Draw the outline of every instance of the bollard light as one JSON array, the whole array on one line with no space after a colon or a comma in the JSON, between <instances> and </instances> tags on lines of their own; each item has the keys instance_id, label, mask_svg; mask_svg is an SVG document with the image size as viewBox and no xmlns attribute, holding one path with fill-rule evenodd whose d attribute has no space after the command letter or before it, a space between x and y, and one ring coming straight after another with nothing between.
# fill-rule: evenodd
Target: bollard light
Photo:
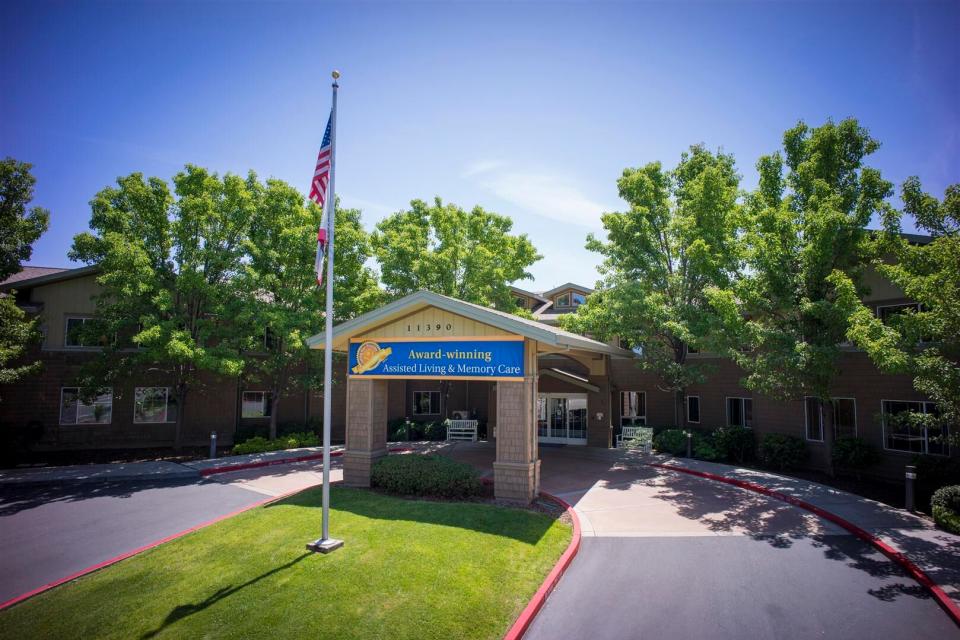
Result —
<instances>
[{"instance_id":1,"label":"bollard light","mask_svg":"<svg viewBox=\"0 0 960 640\"><path fill-rule=\"evenodd\" d=\"M687 440L687 444L686 457L692 458L692 431L686 431Z\"/></svg>"},{"instance_id":2,"label":"bollard light","mask_svg":"<svg viewBox=\"0 0 960 640\"><path fill-rule=\"evenodd\" d=\"M917 475L916 474L916 467L913 465L906 465L905 470L905 508L909 511L913 512L915 509L914 486Z\"/></svg>"},{"instance_id":3,"label":"bollard light","mask_svg":"<svg viewBox=\"0 0 960 640\"><path fill-rule=\"evenodd\" d=\"M210 451L209 458L212 459L216 458L217 454L217 435L216 431L212 431L210 435Z\"/></svg>"}]
</instances>

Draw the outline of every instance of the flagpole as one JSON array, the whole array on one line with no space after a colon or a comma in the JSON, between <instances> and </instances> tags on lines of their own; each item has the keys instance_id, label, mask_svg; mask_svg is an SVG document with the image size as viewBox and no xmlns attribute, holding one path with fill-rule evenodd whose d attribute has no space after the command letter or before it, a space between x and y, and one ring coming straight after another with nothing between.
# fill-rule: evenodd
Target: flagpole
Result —
<instances>
[{"instance_id":1,"label":"flagpole","mask_svg":"<svg viewBox=\"0 0 960 640\"><path fill-rule=\"evenodd\" d=\"M325 342L324 357L323 422L322 487L322 533L321 538L307 545L308 550L324 553L328 553L342 546L344 541L330 538L329 533L330 459L331 421L333 388L332 384L333 350L334 238L336 204L335 195L336 124L337 114L337 97L339 72L333 70L330 151L330 170L329 191L324 203L327 208L326 285Z\"/></svg>"}]
</instances>

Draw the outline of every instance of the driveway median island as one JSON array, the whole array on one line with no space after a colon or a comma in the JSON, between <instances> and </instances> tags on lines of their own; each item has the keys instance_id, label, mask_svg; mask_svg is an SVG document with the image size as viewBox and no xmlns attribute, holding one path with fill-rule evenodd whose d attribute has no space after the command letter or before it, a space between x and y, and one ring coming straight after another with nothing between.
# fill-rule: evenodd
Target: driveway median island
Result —
<instances>
[{"instance_id":1,"label":"driveway median island","mask_svg":"<svg viewBox=\"0 0 960 640\"><path fill-rule=\"evenodd\" d=\"M336 554L321 556L304 551L304 542L315 536L319 521L320 489L309 490L224 521L37 596L0 613L0 639L32 637L55 638L251 638L268 636L288 638L452 638L502 638L572 539L570 527L549 514L489 504L402 499L365 490L333 486L331 524L347 544Z\"/></svg>"}]
</instances>

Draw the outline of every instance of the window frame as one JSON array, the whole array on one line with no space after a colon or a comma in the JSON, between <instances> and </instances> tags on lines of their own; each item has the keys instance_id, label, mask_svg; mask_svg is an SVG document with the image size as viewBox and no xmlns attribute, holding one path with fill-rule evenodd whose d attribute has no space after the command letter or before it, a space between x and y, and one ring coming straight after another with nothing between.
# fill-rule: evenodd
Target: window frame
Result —
<instances>
[{"instance_id":1,"label":"window frame","mask_svg":"<svg viewBox=\"0 0 960 640\"><path fill-rule=\"evenodd\" d=\"M557 308L568 308L573 305L571 305L571 299L570 292L564 292L564 293L557 295L554 303ZM562 302L564 300L567 302Z\"/></svg>"},{"instance_id":2,"label":"window frame","mask_svg":"<svg viewBox=\"0 0 960 640\"><path fill-rule=\"evenodd\" d=\"M821 443L825 443L825 432L823 422L823 404L821 400L815 396L803 396L804 414L804 437L806 441ZM810 432L810 414L809 403L810 399L816 401L817 405L817 416L820 438L815 438L811 437Z\"/></svg>"},{"instance_id":3,"label":"window frame","mask_svg":"<svg viewBox=\"0 0 960 640\"><path fill-rule=\"evenodd\" d=\"M753 416L752 397L730 396L726 396L725 399L726 423L727 426L742 426L746 428L752 429ZM741 416L742 414L744 424L740 425L735 425L730 422L730 400L739 400L741 405ZM750 413L750 424L746 424L746 414L744 401L750 401L751 410Z\"/></svg>"},{"instance_id":4,"label":"window frame","mask_svg":"<svg viewBox=\"0 0 960 640\"><path fill-rule=\"evenodd\" d=\"M429 416L440 415L441 393L439 390L413 390L413 397L412 415L417 416ZM417 394L428 394L430 398L430 412L419 412L419 404L417 401ZM437 398L437 407L433 406L432 394L436 394Z\"/></svg>"},{"instance_id":5,"label":"window frame","mask_svg":"<svg viewBox=\"0 0 960 640\"><path fill-rule=\"evenodd\" d=\"M646 391L632 390L620 390L619 418L620 427L629 426L647 426L647 396ZM623 411L624 403L624 393L635 393L643 397L643 413L633 416L625 416ZM623 420L631 420L626 425Z\"/></svg>"},{"instance_id":6,"label":"window frame","mask_svg":"<svg viewBox=\"0 0 960 640\"><path fill-rule=\"evenodd\" d=\"M920 452L888 447L888 439L886 434L887 412L884 410L886 403L893 403L916 404L922 405L924 409L924 413L927 413L927 405L931 405L936 406L936 402L925 400L905 400L881 399L881 408L882 446L884 451L889 451L895 453L914 455L929 455L943 457L950 457L950 453L949 434L950 430L948 424L947 429L948 442L943 443L943 452L939 453L932 453L929 451L930 437L925 427L922 442L923 446Z\"/></svg>"},{"instance_id":7,"label":"window frame","mask_svg":"<svg viewBox=\"0 0 960 640\"><path fill-rule=\"evenodd\" d=\"M858 437L859 432L857 402L855 397L831 397L831 404L834 412L832 424L834 442L838 439L836 414L837 408L835 402L839 400L850 400L853 404L853 416L854 420L853 425L854 428L852 437Z\"/></svg>"},{"instance_id":8,"label":"window frame","mask_svg":"<svg viewBox=\"0 0 960 640\"><path fill-rule=\"evenodd\" d=\"M81 320L83 324L94 319L93 316L78 314L65 314L64 319L63 348L68 349L85 349L102 348L98 345L92 345L76 344L72 345L68 343L70 335L69 325L71 320Z\"/></svg>"},{"instance_id":9,"label":"window frame","mask_svg":"<svg viewBox=\"0 0 960 640\"><path fill-rule=\"evenodd\" d=\"M58 426L77 426L100 425L107 425L112 424L113 387L104 387L109 390L110 400L110 419L104 422L79 422L79 411L81 403L80 396L80 387L76 386L60 386L60 400L58 416ZM63 422L63 403L64 391L69 390L76 390L77 398L73 422ZM86 406L94 406L98 403L94 402L93 405Z\"/></svg>"},{"instance_id":10,"label":"window frame","mask_svg":"<svg viewBox=\"0 0 960 640\"><path fill-rule=\"evenodd\" d=\"M700 424L701 412L701 404L699 395L685 395L686 409L686 421L691 424ZM690 399L696 399L697 403L697 420L690 420Z\"/></svg>"},{"instance_id":11,"label":"window frame","mask_svg":"<svg viewBox=\"0 0 960 640\"><path fill-rule=\"evenodd\" d=\"M572 291L569 292L570 298L570 306L577 307L586 302L587 295L580 292ZM578 296L581 300L577 301Z\"/></svg>"},{"instance_id":12,"label":"window frame","mask_svg":"<svg viewBox=\"0 0 960 640\"><path fill-rule=\"evenodd\" d=\"M258 390L242 390L241 397L240 415L241 419L262 419L271 417L273 404L272 401L271 392ZM261 394L261 398L260 402L261 408L261 415L248 416L243 413L246 394ZM266 412L269 406L270 411Z\"/></svg>"},{"instance_id":13,"label":"window frame","mask_svg":"<svg viewBox=\"0 0 960 640\"><path fill-rule=\"evenodd\" d=\"M133 400L134 398L133 424L168 424L175 423L177 419L169 420L169 410L171 394L171 387L167 386L144 386L142 387L134 387ZM137 415L137 392L142 389L161 389L165 389L164 415L162 420L138 420ZM177 404L177 409L179 412L180 408Z\"/></svg>"}]
</instances>

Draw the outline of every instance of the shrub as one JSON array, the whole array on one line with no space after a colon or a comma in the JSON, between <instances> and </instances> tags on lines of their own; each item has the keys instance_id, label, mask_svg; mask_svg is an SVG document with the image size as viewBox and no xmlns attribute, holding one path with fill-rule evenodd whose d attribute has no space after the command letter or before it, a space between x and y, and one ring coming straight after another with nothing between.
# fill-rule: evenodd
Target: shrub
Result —
<instances>
[{"instance_id":1,"label":"shrub","mask_svg":"<svg viewBox=\"0 0 960 640\"><path fill-rule=\"evenodd\" d=\"M880 454L877 449L859 437L844 437L836 440L833 447L832 456L834 462L838 467L846 469L862 469L874 465L880 461Z\"/></svg>"},{"instance_id":2,"label":"shrub","mask_svg":"<svg viewBox=\"0 0 960 640\"><path fill-rule=\"evenodd\" d=\"M766 434L762 439L758 449L759 459L764 466L785 470L799 466L805 461L807 454L806 444L800 437L778 434Z\"/></svg>"},{"instance_id":3,"label":"shrub","mask_svg":"<svg viewBox=\"0 0 960 640\"><path fill-rule=\"evenodd\" d=\"M431 441L441 441L446 440L447 424L447 420L440 422L440 421L427 424L424 429L424 439Z\"/></svg>"},{"instance_id":4,"label":"shrub","mask_svg":"<svg viewBox=\"0 0 960 640\"><path fill-rule=\"evenodd\" d=\"M674 428L664 430L658 433L655 432L653 446L658 452L677 456L686 455L687 440L686 431Z\"/></svg>"},{"instance_id":5,"label":"shrub","mask_svg":"<svg viewBox=\"0 0 960 640\"><path fill-rule=\"evenodd\" d=\"M482 487L478 471L469 465L436 455L406 454L402 455L390 455L377 461L372 468L371 485L380 488L389 493L407 496L426 496L450 498L463 498L480 495Z\"/></svg>"},{"instance_id":6,"label":"shrub","mask_svg":"<svg viewBox=\"0 0 960 640\"><path fill-rule=\"evenodd\" d=\"M233 454L238 455L258 453L310 446L319 446L320 442L319 437L310 431L290 434L272 441L262 436L256 436L234 446Z\"/></svg>"},{"instance_id":7,"label":"shrub","mask_svg":"<svg viewBox=\"0 0 960 640\"><path fill-rule=\"evenodd\" d=\"M716 461L722 458L719 451L715 445L712 438L708 437L696 437L700 434L695 434L693 446L693 455L695 458L707 461Z\"/></svg>"},{"instance_id":8,"label":"shrub","mask_svg":"<svg viewBox=\"0 0 960 640\"><path fill-rule=\"evenodd\" d=\"M742 464L751 460L755 457L755 440L753 430L747 427L739 426L726 426L717 428L712 432L713 442L716 450L721 459L738 464Z\"/></svg>"},{"instance_id":9,"label":"shrub","mask_svg":"<svg viewBox=\"0 0 960 640\"><path fill-rule=\"evenodd\" d=\"M945 530L955 534L960 534L960 485L943 486L935 492L931 499L932 515L937 525Z\"/></svg>"}]
</instances>

